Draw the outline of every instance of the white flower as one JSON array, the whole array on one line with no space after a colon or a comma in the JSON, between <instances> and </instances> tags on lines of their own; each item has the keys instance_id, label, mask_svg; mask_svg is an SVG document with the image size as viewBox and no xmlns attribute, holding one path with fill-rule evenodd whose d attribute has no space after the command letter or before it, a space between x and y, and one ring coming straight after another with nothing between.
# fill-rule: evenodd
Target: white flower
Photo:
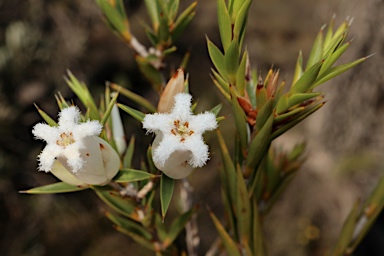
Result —
<instances>
[{"instance_id":1,"label":"white flower","mask_svg":"<svg viewBox=\"0 0 384 256\"><path fill-rule=\"evenodd\" d=\"M101 133L102 127L100 123L94 120L80 123L80 113L77 107L69 107L62 110L59 115L58 127L52 127L47 124L40 123L35 125L32 131L36 139L40 139L46 141L47 145L38 157L40 171L51 172L64 182L75 185L92 184L99 185L103 185L107 183L115 176L118 171L120 163L120 159L115 151L107 142L97 136Z\"/></svg>"},{"instance_id":2,"label":"white flower","mask_svg":"<svg viewBox=\"0 0 384 256\"><path fill-rule=\"evenodd\" d=\"M195 168L204 166L209 158L208 147L203 140L202 135L205 131L215 129L217 126L216 118L214 114L210 112L206 112L198 115L193 115L191 111L191 95L184 93L179 93L174 98L174 106L170 113L158 113L146 115L143 121L143 128L157 135L153 143L152 148L153 161L157 168L162 171L168 176L175 179L180 179L185 177Z\"/></svg>"}]
</instances>

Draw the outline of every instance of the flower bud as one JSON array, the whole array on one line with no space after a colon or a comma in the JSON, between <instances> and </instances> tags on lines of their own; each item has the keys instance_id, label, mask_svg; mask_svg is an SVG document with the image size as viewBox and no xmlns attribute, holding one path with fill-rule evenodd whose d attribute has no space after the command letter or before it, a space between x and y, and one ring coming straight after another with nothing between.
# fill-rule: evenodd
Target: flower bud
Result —
<instances>
[{"instance_id":1,"label":"flower bud","mask_svg":"<svg viewBox=\"0 0 384 256\"><path fill-rule=\"evenodd\" d=\"M174 98L176 94L184 92L184 72L182 68L179 68L173 76L169 81L165 87L160 97L160 98L157 109L159 113L163 113L170 112L173 106L174 102Z\"/></svg>"}]
</instances>

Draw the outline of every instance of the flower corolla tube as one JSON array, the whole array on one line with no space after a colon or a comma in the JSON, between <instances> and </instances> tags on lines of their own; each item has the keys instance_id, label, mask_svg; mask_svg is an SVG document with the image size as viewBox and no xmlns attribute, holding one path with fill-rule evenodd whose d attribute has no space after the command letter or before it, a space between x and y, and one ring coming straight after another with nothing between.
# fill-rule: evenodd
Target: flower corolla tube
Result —
<instances>
[{"instance_id":1,"label":"flower corolla tube","mask_svg":"<svg viewBox=\"0 0 384 256\"><path fill-rule=\"evenodd\" d=\"M200 167L204 166L209 158L208 146L204 142L202 135L206 131L214 130L217 126L216 116L210 112L205 112L194 116L191 111L191 103L192 95L185 93L178 93L174 98L174 105L172 109L169 113L163 113L147 114L143 121L143 127L148 131L156 134L152 147L152 154L154 163L156 167L169 177L176 179L180 179L189 175L194 168Z\"/></svg>"},{"instance_id":2,"label":"flower corolla tube","mask_svg":"<svg viewBox=\"0 0 384 256\"><path fill-rule=\"evenodd\" d=\"M97 120L90 120L80 123L80 110L76 107L72 106L62 110L59 114L58 126L53 127L43 123L39 123L34 126L32 132L36 139L41 139L48 143L38 157L39 163L38 169L41 171L50 172L63 181L69 184L76 185L84 185L88 184L97 185L105 185L117 174L120 164L120 160L118 155L114 149L104 140L98 137L102 130L102 126Z\"/></svg>"}]
</instances>

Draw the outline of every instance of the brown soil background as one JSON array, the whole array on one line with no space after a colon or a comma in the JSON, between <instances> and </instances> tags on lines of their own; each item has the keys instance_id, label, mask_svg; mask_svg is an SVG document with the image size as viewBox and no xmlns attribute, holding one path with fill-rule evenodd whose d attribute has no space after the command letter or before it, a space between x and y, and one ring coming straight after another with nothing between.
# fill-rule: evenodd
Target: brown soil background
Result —
<instances>
[{"instance_id":1,"label":"brown soil background","mask_svg":"<svg viewBox=\"0 0 384 256\"><path fill-rule=\"evenodd\" d=\"M72 194L32 196L17 193L21 190L54 182L54 176L36 172L36 158L44 143L33 141L30 128L41 119L32 105L36 103L53 117L58 113L53 94L60 91L66 99L75 99L62 78L68 68L89 86L96 98L103 89L106 80L120 83L141 94L154 98L146 82L139 75L130 50L106 28L94 1L67 0L17 0L0 2L0 255L151 255L147 251L136 245L127 237L114 231L110 222L102 215L106 208L90 191ZM329 101L322 109L274 143L288 148L305 140L308 144L308 161L264 223L267 244L272 255L323 255L332 248L343 221L357 198L365 198L382 175L384 166L381 160L384 149L383 65L384 61L384 1L332 0L305 1L301 0L259 0L252 3L245 42L250 53L253 66L265 73L272 64L290 81L299 49L307 56L318 29L336 13L338 26L347 16L355 17L349 35L354 41L341 62L376 53L373 58L321 87ZM172 58L170 68L177 66L184 52L190 48L192 54L189 68L191 91L195 98L200 100L199 109L209 108L223 100L211 81L209 75L210 62L207 54L205 36L218 43L218 32L214 0L199 1L196 16L182 39L177 42L178 54ZM213 135L206 137L211 144L212 160L207 167L194 173L191 178L195 191L195 200L203 206L208 205L214 212L221 216L219 180L217 170L219 152ZM200 208L198 216L201 239L200 256L205 253L217 234L204 206ZM126 1L134 33L139 39L147 44L139 22L147 19L143 4L138 0ZM135 121L125 116L127 135L144 135ZM359 255L383 255L383 240L380 245L367 246L374 251L361 251ZM233 134L233 122L229 119L222 124L229 141ZM307 232L312 227L319 231L319 238L309 239ZM24 28L24 33L12 40L9 31L21 31L14 28ZM376 231L374 239L384 239L383 228ZM221 113L228 114L230 110L227 105ZM183 7L192 1L182 1Z\"/></svg>"}]
</instances>

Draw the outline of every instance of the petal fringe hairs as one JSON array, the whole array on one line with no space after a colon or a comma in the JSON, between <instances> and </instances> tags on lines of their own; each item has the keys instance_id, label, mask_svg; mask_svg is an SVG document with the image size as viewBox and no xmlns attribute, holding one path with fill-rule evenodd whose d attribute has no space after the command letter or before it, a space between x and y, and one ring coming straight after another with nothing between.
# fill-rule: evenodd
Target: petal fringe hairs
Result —
<instances>
[{"instance_id":1,"label":"petal fringe hairs","mask_svg":"<svg viewBox=\"0 0 384 256\"><path fill-rule=\"evenodd\" d=\"M120 164L120 160L118 155L114 149L105 141L97 136L102 132L102 125L96 120L89 120L80 124L80 110L76 107L72 106L64 109L59 113L58 127L52 127L47 124L41 123L34 125L32 132L36 139L41 139L48 143L38 157L40 171L50 172L63 181L69 184L76 185L82 185L86 184L101 185L107 184L118 172Z\"/></svg>"},{"instance_id":2,"label":"petal fringe hairs","mask_svg":"<svg viewBox=\"0 0 384 256\"><path fill-rule=\"evenodd\" d=\"M147 131L156 135L152 147L153 160L156 167L168 176L174 179L180 179L189 175L194 168L200 167L204 166L209 158L208 146L205 144L202 136L204 132L216 129L217 125L216 117L213 113L209 112L202 113L194 116L191 111L191 103L192 95L185 93L179 93L174 98L174 105L172 109L169 113L163 113L147 114L143 121L143 126Z\"/></svg>"}]
</instances>

